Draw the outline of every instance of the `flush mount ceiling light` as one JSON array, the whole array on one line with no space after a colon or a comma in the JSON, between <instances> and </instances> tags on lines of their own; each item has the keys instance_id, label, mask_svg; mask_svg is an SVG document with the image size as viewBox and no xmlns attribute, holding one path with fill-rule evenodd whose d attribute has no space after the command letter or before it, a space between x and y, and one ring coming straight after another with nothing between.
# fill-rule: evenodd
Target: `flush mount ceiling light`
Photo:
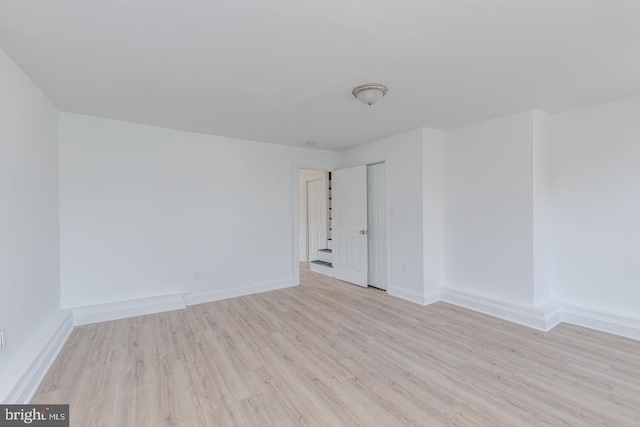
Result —
<instances>
[{"instance_id":1,"label":"flush mount ceiling light","mask_svg":"<svg viewBox=\"0 0 640 427\"><path fill-rule=\"evenodd\" d=\"M370 106L378 101L387 93L388 89L385 85L380 84L376 83L367 84L361 85L353 89L352 94L361 102Z\"/></svg>"}]
</instances>

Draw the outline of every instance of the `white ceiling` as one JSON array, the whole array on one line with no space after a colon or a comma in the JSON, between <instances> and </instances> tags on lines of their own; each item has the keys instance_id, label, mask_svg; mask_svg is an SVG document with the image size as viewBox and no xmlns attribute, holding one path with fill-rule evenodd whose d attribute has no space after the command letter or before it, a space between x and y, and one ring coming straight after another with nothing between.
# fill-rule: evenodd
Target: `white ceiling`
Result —
<instances>
[{"instance_id":1,"label":"white ceiling","mask_svg":"<svg viewBox=\"0 0 640 427\"><path fill-rule=\"evenodd\" d=\"M309 139L318 141L316 148L342 149L423 126L443 130L492 117L535 107L556 112L640 94L640 0L269 0L0 0L0 45L61 110L218 135L299 146ZM353 86L376 81L390 87L387 96L372 108L361 104L350 94Z\"/></svg>"}]
</instances>

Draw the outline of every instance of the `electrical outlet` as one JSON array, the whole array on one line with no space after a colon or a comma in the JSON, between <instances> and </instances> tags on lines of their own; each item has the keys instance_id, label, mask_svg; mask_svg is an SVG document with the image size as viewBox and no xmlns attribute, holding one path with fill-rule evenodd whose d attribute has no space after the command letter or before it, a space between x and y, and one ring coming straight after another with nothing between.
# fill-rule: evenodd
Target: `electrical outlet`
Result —
<instances>
[{"instance_id":1,"label":"electrical outlet","mask_svg":"<svg viewBox=\"0 0 640 427\"><path fill-rule=\"evenodd\" d=\"M6 350L5 349L5 331L6 330L2 329L0 331L0 351Z\"/></svg>"},{"instance_id":2,"label":"electrical outlet","mask_svg":"<svg viewBox=\"0 0 640 427\"><path fill-rule=\"evenodd\" d=\"M196 280L200 280L201 276L199 271L194 271L193 274L193 279Z\"/></svg>"}]
</instances>

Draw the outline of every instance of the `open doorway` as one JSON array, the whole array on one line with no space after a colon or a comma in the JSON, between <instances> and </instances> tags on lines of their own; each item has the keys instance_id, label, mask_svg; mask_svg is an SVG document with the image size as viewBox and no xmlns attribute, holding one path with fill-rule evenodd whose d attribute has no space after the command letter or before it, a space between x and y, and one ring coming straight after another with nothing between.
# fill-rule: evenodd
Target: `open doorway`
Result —
<instances>
[{"instance_id":1,"label":"open doorway","mask_svg":"<svg viewBox=\"0 0 640 427\"><path fill-rule=\"evenodd\" d=\"M299 252L300 262L309 262L311 270L327 275L332 276L332 263L331 254L332 250L331 239L331 172L306 169L299 169L299 203L298 207L299 219Z\"/></svg>"},{"instance_id":2,"label":"open doorway","mask_svg":"<svg viewBox=\"0 0 640 427\"><path fill-rule=\"evenodd\" d=\"M387 193L386 164L382 162L358 167L336 170L334 180L331 172L303 169L299 169L298 184L299 241L298 245L299 261L309 263L309 270L362 286L372 286L386 291L388 282Z\"/></svg>"}]
</instances>

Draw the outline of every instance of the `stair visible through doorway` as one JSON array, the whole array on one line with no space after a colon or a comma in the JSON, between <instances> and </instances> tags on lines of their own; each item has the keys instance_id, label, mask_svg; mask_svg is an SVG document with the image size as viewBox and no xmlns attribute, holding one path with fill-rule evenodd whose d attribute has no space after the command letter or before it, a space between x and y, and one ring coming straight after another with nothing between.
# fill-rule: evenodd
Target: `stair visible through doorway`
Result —
<instances>
[{"instance_id":1,"label":"stair visible through doorway","mask_svg":"<svg viewBox=\"0 0 640 427\"><path fill-rule=\"evenodd\" d=\"M315 272L323 274L334 278L333 268L332 245L332 203L331 180L331 172L328 173L328 225L327 244L326 248L318 249L318 258L310 261L310 269Z\"/></svg>"},{"instance_id":2,"label":"stair visible through doorway","mask_svg":"<svg viewBox=\"0 0 640 427\"><path fill-rule=\"evenodd\" d=\"M332 248L327 248L323 249L318 249L318 259L310 261L310 268L312 271L327 275L333 277L332 252ZM330 240L327 242L330 244Z\"/></svg>"}]
</instances>

